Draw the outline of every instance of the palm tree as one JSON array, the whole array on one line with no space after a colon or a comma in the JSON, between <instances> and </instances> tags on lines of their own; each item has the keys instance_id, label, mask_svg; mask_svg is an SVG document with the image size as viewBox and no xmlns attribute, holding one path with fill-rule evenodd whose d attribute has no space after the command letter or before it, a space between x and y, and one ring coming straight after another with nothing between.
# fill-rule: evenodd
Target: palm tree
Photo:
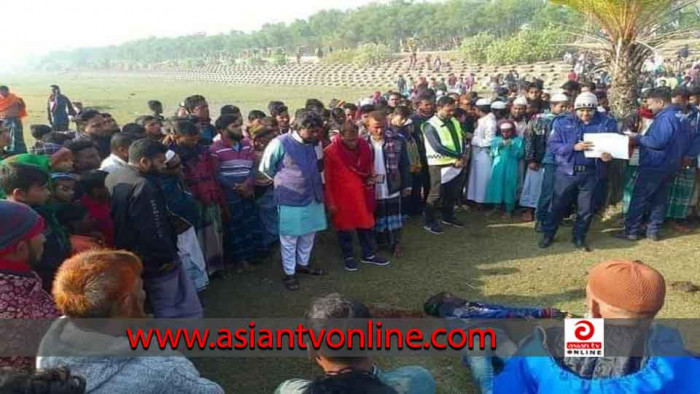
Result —
<instances>
[{"instance_id":1,"label":"palm tree","mask_svg":"<svg viewBox=\"0 0 700 394\"><path fill-rule=\"evenodd\" d=\"M687 6L695 4L698 0L549 0L554 3L567 6L579 12L592 24L598 28L593 33L587 32L583 34L587 42L581 45L595 53L603 60L603 65L609 70L612 80L609 96L612 112L619 118L627 116L634 110L639 93L637 87L644 63L662 44L670 39L687 34L689 30L682 31L672 27L679 10Z\"/></svg>"}]
</instances>

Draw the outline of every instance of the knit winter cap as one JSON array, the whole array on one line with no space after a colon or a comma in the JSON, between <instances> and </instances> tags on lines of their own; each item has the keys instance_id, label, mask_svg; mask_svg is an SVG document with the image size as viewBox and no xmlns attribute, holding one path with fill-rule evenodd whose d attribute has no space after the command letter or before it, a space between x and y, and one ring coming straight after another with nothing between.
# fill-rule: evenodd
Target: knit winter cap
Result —
<instances>
[{"instance_id":1,"label":"knit winter cap","mask_svg":"<svg viewBox=\"0 0 700 394\"><path fill-rule=\"evenodd\" d=\"M4 200L0 200L0 255L12 252L15 246L22 241L28 240L43 232L44 228L44 219L37 213L26 205Z\"/></svg>"},{"instance_id":2,"label":"knit winter cap","mask_svg":"<svg viewBox=\"0 0 700 394\"><path fill-rule=\"evenodd\" d=\"M574 107L575 105L575 110L584 109L597 109L598 105L598 100L595 94L589 92L585 92L576 97Z\"/></svg>"},{"instance_id":3,"label":"knit winter cap","mask_svg":"<svg viewBox=\"0 0 700 394\"><path fill-rule=\"evenodd\" d=\"M600 263L591 268L589 272L588 285L589 289L593 295L607 304L630 312L643 313L657 313L664 304L665 292L666 287L664 277L655 269L639 261L619 260L614 260Z\"/></svg>"}]
</instances>

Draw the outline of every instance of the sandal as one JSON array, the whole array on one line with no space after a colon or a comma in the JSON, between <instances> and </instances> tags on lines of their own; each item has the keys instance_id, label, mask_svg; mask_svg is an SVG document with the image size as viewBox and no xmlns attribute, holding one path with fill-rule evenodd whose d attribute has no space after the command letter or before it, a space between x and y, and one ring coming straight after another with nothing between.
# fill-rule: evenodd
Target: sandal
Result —
<instances>
[{"instance_id":1,"label":"sandal","mask_svg":"<svg viewBox=\"0 0 700 394\"><path fill-rule=\"evenodd\" d=\"M285 275L283 282L286 288L291 291L295 291L299 289L299 285L297 280L295 276L293 275Z\"/></svg>"},{"instance_id":2,"label":"sandal","mask_svg":"<svg viewBox=\"0 0 700 394\"><path fill-rule=\"evenodd\" d=\"M401 244L395 244L392 248L392 255L395 257L402 257L403 255L403 251L401 246L399 245Z\"/></svg>"},{"instance_id":3,"label":"sandal","mask_svg":"<svg viewBox=\"0 0 700 394\"><path fill-rule=\"evenodd\" d=\"M297 273L315 276L321 276L325 274L325 272L323 269L311 266L303 266L297 265L295 270Z\"/></svg>"}]
</instances>

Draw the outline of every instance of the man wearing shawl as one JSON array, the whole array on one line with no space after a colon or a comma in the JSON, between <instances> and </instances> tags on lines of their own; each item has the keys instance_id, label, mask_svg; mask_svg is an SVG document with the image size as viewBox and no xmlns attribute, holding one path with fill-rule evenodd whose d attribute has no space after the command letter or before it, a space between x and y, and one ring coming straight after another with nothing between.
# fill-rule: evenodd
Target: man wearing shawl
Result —
<instances>
[{"instance_id":1,"label":"man wearing shawl","mask_svg":"<svg viewBox=\"0 0 700 394\"><path fill-rule=\"evenodd\" d=\"M375 217L375 230L379 242L389 246L394 256L400 257L402 253L400 242L400 235L402 226L401 203L401 197L411 195L411 186L410 163L406 146L406 141L387 127L386 117L382 111L375 111L367 118L366 125L370 134L367 139L373 153L375 193L376 198ZM362 258L362 262L377 265L386 265L390 262L375 255L373 259Z\"/></svg>"},{"instance_id":2,"label":"man wearing shawl","mask_svg":"<svg viewBox=\"0 0 700 394\"><path fill-rule=\"evenodd\" d=\"M23 137L23 131L21 118L27 117L26 106L23 100L10 92L8 86L0 86L0 120L3 120L3 125L10 130L11 141L9 146L4 149L11 155L15 154L26 153L27 149Z\"/></svg>"},{"instance_id":3,"label":"man wearing shawl","mask_svg":"<svg viewBox=\"0 0 700 394\"><path fill-rule=\"evenodd\" d=\"M344 124L339 133L325 150L325 161L324 165L326 178L325 190L326 194L326 203L336 230L343 255L345 270L350 271L357 271L358 264L353 251L352 232L356 230L362 250L362 260L371 260L376 259L373 238L375 195L372 154L369 143L359 137L359 130L356 125L349 122Z\"/></svg>"}]
</instances>

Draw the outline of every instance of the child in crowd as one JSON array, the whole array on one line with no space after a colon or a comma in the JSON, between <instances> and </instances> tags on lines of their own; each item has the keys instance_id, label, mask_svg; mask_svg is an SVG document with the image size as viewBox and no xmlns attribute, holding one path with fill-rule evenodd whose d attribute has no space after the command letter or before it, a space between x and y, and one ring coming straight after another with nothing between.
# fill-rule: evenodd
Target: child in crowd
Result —
<instances>
[{"instance_id":1,"label":"child in crowd","mask_svg":"<svg viewBox=\"0 0 700 394\"><path fill-rule=\"evenodd\" d=\"M249 112L248 117L248 124L247 128L248 134L248 138L250 138L250 134L249 132L251 128L261 125L261 121L266 117L266 115L263 111L257 110L253 110Z\"/></svg>"},{"instance_id":2,"label":"child in crowd","mask_svg":"<svg viewBox=\"0 0 700 394\"><path fill-rule=\"evenodd\" d=\"M172 127L174 142L170 144L169 148L178 154L182 162L184 180L187 187L194 197L199 217L195 224L198 240L206 261L208 274L212 275L219 271L223 272L224 265L223 258L223 227L222 218L229 216L219 185L214 176L213 164L207 148L199 144L199 130L192 122L184 120L173 122Z\"/></svg>"},{"instance_id":3,"label":"child in crowd","mask_svg":"<svg viewBox=\"0 0 700 394\"><path fill-rule=\"evenodd\" d=\"M263 245L270 250L273 245L279 241L279 220L276 203L274 197L274 191L273 180L261 173L257 171L255 182L255 197L261 224L263 228ZM271 128L260 127L251 129L255 160L255 164L254 168L258 168L265 149L271 140L277 136L277 132Z\"/></svg>"},{"instance_id":4,"label":"child in crowd","mask_svg":"<svg viewBox=\"0 0 700 394\"><path fill-rule=\"evenodd\" d=\"M59 206L65 204L69 204L74 201L75 193L76 179L73 174L62 172L59 172L50 174L51 184L51 201L53 205Z\"/></svg>"},{"instance_id":5,"label":"child in crowd","mask_svg":"<svg viewBox=\"0 0 700 394\"><path fill-rule=\"evenodd\" d=\"M522 137L517 136L514 122L510 120L504 120L499 123L500 135L494 138L491 143L491 154L493 161L490 179L487 190L486 199L488 203L495 204L492 214L504 203L504 209L503 218L511 218L516 206L519 178L519 160L524 156L524 143Z\"/></svg>"},{"instance_id":6,"label":"child in crowd","mask_svg":"<svg viewBox=\"0 0 700 394\"><path fill-rule=\"evenodd\" d=\"M71 249L67 234L63 228L58 222L53 211L47 206L50 196L48 173L36 166L16 163L0 164L0 184L6 196L7 200L24 204L29 206L43 217L46 225L44 231L44 235L46 239L44 246L44 252L39 263L35 269L42 279L44 289L50 291L53 278L58 267L69 256Z\"/></svg>"},{"instance_id":7,"label":"child in crowd","mask_svg":"<svg viewBox=\"0 0 700 394\"><path fill-rule=\"evenodd\" d=\"M105 247L105 243L101 233L98 230L98 223L90 214L86 208L81 203L73 202L75 203L64 204L56 210L56 217L58 221L64 228L68 230L71 247L71 256L92 249L101 249Z\"/></svg>"},{"instance_id":8,"label":"child in crowd","mask_svg":"<svg viewBox=\"0 0 700 394\"><path fill-rule=\"evenodd\" d=\"M106 246L111 247L114 245L114 223L110 213L111 209L110 198L108 190L104 183L108 173L100 170L94 170L84 173L81 177L80 184L83 194L80 200L81 204L85 206L91 217L97 223L97 229L101 234Z\"/></svg>"}]
</instances>

